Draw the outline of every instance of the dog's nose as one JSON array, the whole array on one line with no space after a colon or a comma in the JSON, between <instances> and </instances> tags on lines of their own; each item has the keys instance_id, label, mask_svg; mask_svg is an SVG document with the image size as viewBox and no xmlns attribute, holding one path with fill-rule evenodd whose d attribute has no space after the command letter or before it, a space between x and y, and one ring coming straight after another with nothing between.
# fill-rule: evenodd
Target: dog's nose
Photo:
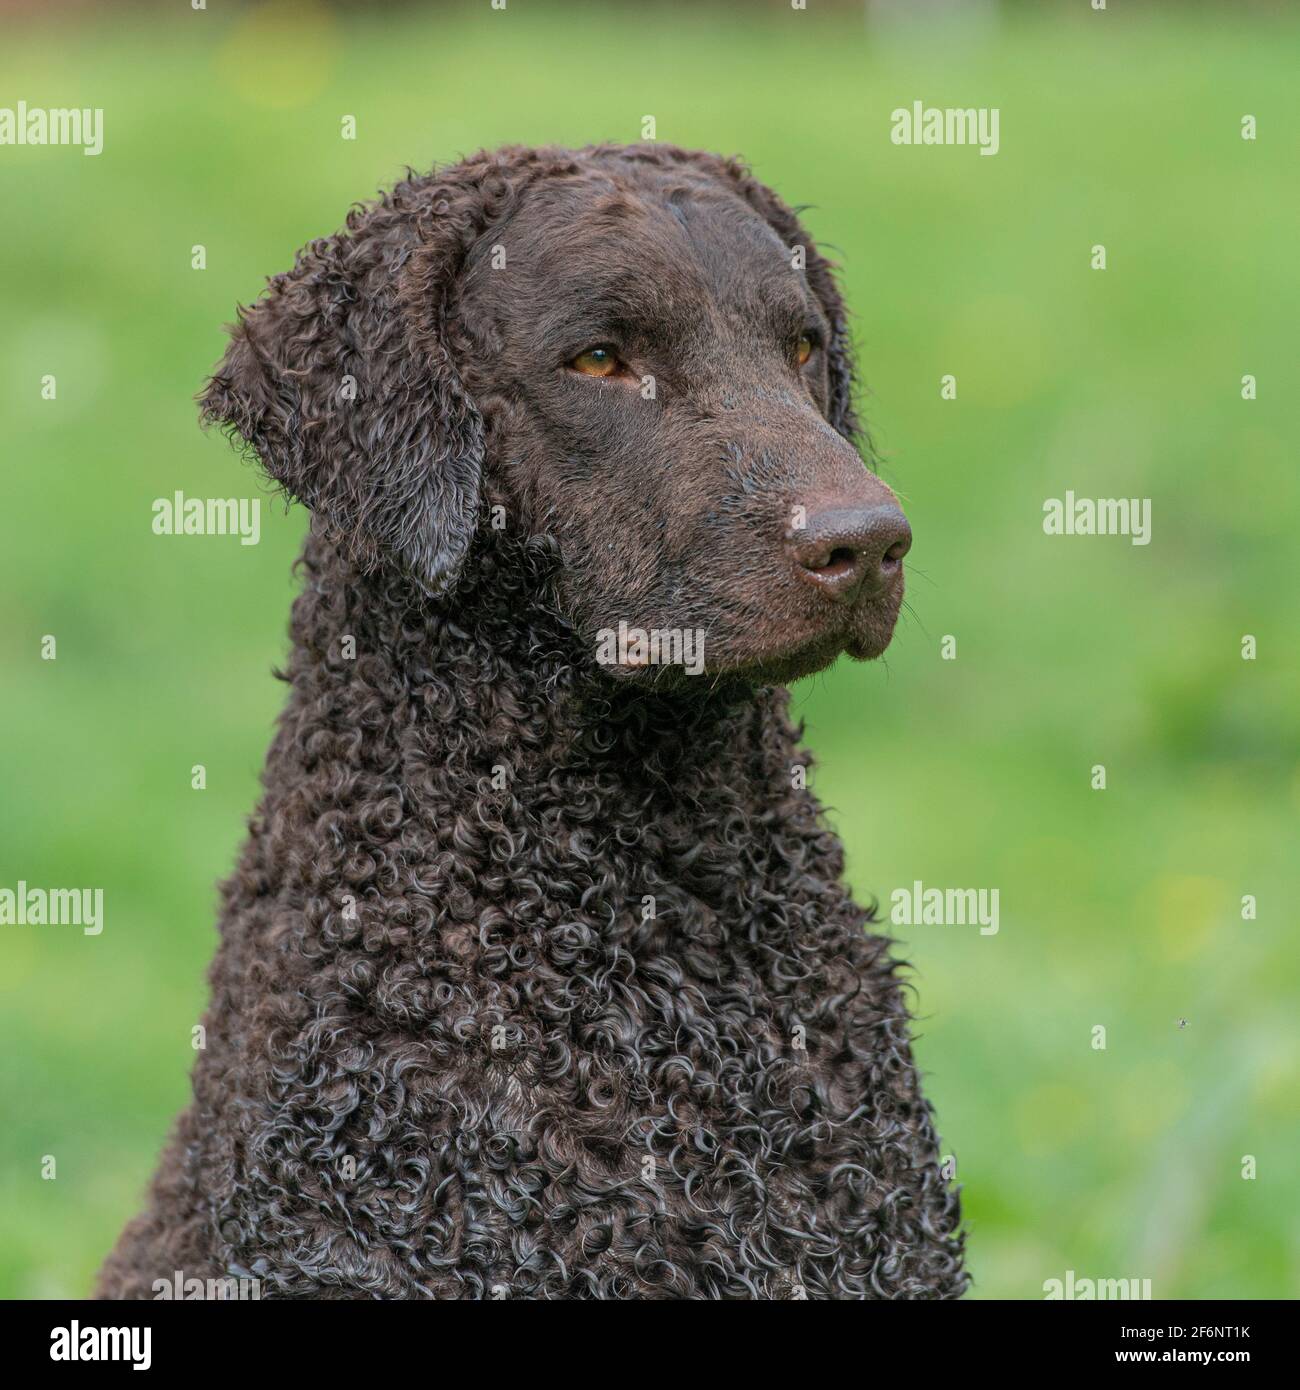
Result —
<instances>
[{"instance_id":1,"label":"dog's nose","mask_svg":"<svg viewBox=\"0 0 1300 1390\"><path fill-rule=\"evenodd\" d=\"M832 507L820 510L808 517L806 527L791 534L789 545L797 575L838 601L849 601L864 593L880 592L899 575L903 556L909 551L912 537L909 523L899 507L887 504L870 507Z\"/></svg>"}]
</instances>

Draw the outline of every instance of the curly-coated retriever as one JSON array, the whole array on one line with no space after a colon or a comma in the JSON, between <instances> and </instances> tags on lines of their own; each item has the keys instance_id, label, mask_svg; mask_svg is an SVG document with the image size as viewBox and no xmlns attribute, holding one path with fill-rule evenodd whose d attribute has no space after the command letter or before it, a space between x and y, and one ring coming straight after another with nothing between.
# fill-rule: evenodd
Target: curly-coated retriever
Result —
<instances>
[{"instance_id":1,"label":"curly-coated retriever","mask_svg":"<svg viewBox=\"0 0 1300 1390\"><path fill-rule=\"evenodd\" d=\"M292 624L291 693L265 767L265 793L223 902L204 1052L147 1204L104 1265L100 1295L150 1298L157 1280L254 1278L266 1298L948 1298L964 1291L960 1221L910 1052L908 1017L887 943L841 885L842 849L820 816L780 682L886 648L900 607L909 528L890 490L860 462L844 306L827 265L788 207L733 160L648 145L571 150L510 148L406 181L304 251L241 319L202 400L204 415L247 443L276 484L314 512Z\"/></svg>"}]
</instances>

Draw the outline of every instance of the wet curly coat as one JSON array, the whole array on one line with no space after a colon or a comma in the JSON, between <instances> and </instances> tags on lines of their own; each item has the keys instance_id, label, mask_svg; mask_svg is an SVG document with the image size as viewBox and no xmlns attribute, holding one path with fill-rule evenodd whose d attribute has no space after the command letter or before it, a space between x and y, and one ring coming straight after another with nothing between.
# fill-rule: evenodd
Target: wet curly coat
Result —
<instances>
[{"instance_id":1,"label":"wet curly coat","mask_svg":"<svg viewBox=\"0 0 1300 1390\"><path fill-rule=\"evenodd\" d=\"M953 1298L965 1289L957 1196L947 1186L912 1058L896 963L841 884L842 850L800 774L807 763L779 684L848 652L863 659L884 650L901 602L901 572L845 594L834 590L849 545L791 557L803 513L896 506L858 456L844 307L829 270L790 209L734 162L653 145L572 151L507 149L406 181L304 252L241 319L202 400L205 415L245 442L280 488L313 510L292 621L291 693L266 763L263 798L223 900L205 1048L143 1214L128 1226L101 1273L101 1296L150 1298L154 1280L254 1276L266 1297L779 1298ZM705 673L594 659L599 635L620 623L702 630Z\"/></svg>"}]
</instances>

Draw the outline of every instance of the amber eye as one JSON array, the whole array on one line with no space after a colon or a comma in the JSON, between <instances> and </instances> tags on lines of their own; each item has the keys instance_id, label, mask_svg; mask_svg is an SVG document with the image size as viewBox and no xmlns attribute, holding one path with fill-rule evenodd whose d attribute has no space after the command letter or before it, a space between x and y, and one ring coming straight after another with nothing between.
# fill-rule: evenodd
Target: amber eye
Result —
<instances>
[{"instance_id":1,"label":"amber eye","mask_svg":"<svg viewBox=\"0 0 1300 1390\"><path fill-rule=\"evenodd\" d=\"M586 375L598 377L609 377L617 372L620 364L616 355L612 348L604 347L596 347L587 350L575 357L570 364L573 369Z\"/></svg>"},{"instance_id":2,"label":"amber eye","mask_svg":"<svg viewBox=\"0 0 1300 1390\"><path fill-rule=\"evenodd\" d=\"M805 334L798 339L796 347L796 356L797 364L801 367L807 363L813 353L814 347L813 341L809 335Z\"/></svg>"}]
</instances>

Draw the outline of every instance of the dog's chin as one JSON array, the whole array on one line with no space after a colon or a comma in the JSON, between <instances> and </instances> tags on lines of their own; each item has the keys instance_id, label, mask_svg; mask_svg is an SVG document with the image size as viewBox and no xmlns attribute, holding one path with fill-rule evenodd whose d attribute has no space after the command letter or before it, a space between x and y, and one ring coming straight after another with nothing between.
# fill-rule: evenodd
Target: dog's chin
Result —
<instances>
[{"instance_id":1,"label":"dog's chin","mask_svg":"<svg viewBox=\"0 0 1300 1390\"><path fill-rule=\"evenodd\" d=\"M679 671L666 682L675 686L715 686L734 682L741 685L787 685L827 669L842 655L861 662L878 659L889 646L896 624L898 605L871 606L855 611L847 624L807 635L795 644L774 646L760 651L726 650L708 660L702 677L686 677Z\"/></svg>"},{"instance_id":2,"label":"dog's chin","mask_svg":"<svg viewBox=\"0 0 1300 1390\"><path fill-rule=\"evenodd\" d=\"M787 684L827 669L842 653L857 661L869 661L879 658L887 648L893 636L901 602L887 600L861 606L847 614L847 620L806 636L796 643L765 652L738 664L734 671L767 684Z\"/></svg>"},{"instance_id":3,"label":"dog's chin","mask_svg":"<svg viewBox=\"0 0 1300 1390\"><path fill-rule=\"evenodd\" d=\"M857 662L878 659L890 645L901 604L887 599L849 610L841 620L802 633L793 642L783 633L763 634L769 639L757 644L740 638L704 646L704 661L692 671L673 664L611 663L603 667L604 674L617 683L626 683L666 691L715 690L728 686L785 685L815 674L831 666L842 654Z\"/></svg>"}]
</instances>

